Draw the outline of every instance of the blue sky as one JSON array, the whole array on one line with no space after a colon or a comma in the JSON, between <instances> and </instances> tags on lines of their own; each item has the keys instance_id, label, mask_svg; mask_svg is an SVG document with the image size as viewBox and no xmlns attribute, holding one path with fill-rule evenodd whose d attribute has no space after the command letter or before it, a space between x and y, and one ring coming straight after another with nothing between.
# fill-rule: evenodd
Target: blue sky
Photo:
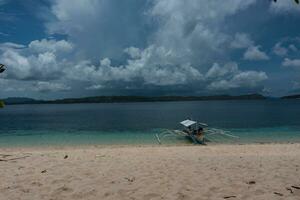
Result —
<instances>
[{"instance_id":1,"label":"blue sky","mask_svg":"<svg viewBox=\"0 0 300 200\"><path fill-rule=\"evenodd\" d=\"M29 0L0 0L0 62L7 66L7 71L0 76L0 97L22 96L47 99L96 95L202 95L259 93L272 96L300 93L300 7L291 0L280 0L276 3L266 0L229 0L224 3L218 0L150 0L141 1L137 0L43 0L39 1Z\"/></svg>"}]
</instances>

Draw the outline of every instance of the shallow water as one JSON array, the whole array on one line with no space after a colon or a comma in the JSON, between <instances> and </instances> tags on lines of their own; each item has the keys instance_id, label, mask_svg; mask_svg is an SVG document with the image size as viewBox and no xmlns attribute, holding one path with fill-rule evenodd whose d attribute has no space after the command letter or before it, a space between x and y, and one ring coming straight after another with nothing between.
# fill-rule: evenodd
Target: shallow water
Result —
<instances>
[{"instance_id":1,"label":"shallow water","mask_svg":"<svg viewBox=\"0 0 300 200\"><path fill-rule=\"evenodd\" d=\"M300 100L254 100L252 101L209 101L187 102L167 102L133 103L88 104L30 105L18 105L8 106L0 110L0 147L11 146L54 145L119 144L157 144L155 137L155 133L159 133L164 129L181 129L179 122L189 117L207 123L211 127L229 131L233 134L239 136L239 139L233 140L226 137L218 136L211 136L210 139L215 143L246 143L269 142L300 142ZM163 143L180 144L189 142L183 138L169 137L162 140Z\"/></svg>"}]
</instances>

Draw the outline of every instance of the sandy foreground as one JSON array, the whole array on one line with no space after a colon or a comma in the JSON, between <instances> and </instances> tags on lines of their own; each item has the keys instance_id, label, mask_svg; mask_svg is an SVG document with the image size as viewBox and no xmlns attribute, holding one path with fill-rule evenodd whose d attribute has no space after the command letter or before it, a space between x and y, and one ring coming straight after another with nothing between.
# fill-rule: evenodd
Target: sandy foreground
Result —
<instances>
[{"instance_id":1,"label":"sandy foreground","mask_svg":"<svg viewBox=\"0 0 300 200\"><path fill-rule=\"evenodd\" d=\"M300 144L267 144L265 145L225 145L203 146L175 146L169 147L165 146L147 147L86 147L48 148L0 149L0 200L7 200L24 200L40 200L45 199L49 200L106 199L126 199L130 200L139 199L147 200L154 199L191 199L195 200L210 199L300 199Z\"/></svg>"}]
</instances>

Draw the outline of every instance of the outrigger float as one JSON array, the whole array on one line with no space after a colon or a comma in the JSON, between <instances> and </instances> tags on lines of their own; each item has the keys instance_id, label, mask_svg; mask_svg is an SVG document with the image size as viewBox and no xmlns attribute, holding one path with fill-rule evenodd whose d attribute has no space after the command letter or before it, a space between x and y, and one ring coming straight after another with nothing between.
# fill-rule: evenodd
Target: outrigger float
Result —
<instances>
[{"instance_id":1,"label":"outrigger float","mask_svg":"<svg viewBox=\"0 0 300 200\"><path fill-rule=\"evenodd\" d=\"M179 123L185 128L182 130L171 130L167 129L163 130L160 134L156 134L156 138L159 144L162 144L162 139L166 137L173 136L179 136L184 137L190 140L192 143L197 144L206 145L207 142L211 142L211 139L208 139L208 136L219 135L221 135L225 137L233 138L237 139L238 137L231 134L230 135L228 131L226 131L219 129L213 128L209 128L207 124L188 119L181 122Z\"/></svg>"}]
</instances>

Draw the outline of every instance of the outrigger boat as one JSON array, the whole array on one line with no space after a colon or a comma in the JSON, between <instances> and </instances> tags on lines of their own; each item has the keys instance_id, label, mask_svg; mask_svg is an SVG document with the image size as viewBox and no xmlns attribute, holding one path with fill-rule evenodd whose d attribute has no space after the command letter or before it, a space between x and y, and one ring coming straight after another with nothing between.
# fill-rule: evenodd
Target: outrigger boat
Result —
<instances>
[{"instance_id":1,"label":"outrigger boat","mask_svg":"<svg viewBox=\"0 0 300 200\"><path fill-rule=\"evenodd\" d=\"M180 136L188 138L189 140L195 144L199 144L204 145L208 142L212 142L210 138L209 140L207 136L217 135L218 134L227 137L234 138L238 138L238 137L231 134L230 134L226 131L220 130L222 129L209 128L207 124L205 123L194 121L190 119L186 119L188 120L181 121L180 124L185 128L182 130L171 130L167 129L162 132L163 133L157 134L156 133L156 138L158 141L160 145L162 143L160 139L169 136Z\"/></svg>"},{"instance_id":2,"label":"outrigger boat","mask_svg":"<svg viewBox=\"0 0 300 200\"><path fill-rule=\"evenodd\" d=\"M195 144L205 144L204 137L204 128L208 127L208 125L204 123L201 123L187 119L179 123L184 126L184 130L183 131L190 140Z\"/></svg>"}]
</instances>

